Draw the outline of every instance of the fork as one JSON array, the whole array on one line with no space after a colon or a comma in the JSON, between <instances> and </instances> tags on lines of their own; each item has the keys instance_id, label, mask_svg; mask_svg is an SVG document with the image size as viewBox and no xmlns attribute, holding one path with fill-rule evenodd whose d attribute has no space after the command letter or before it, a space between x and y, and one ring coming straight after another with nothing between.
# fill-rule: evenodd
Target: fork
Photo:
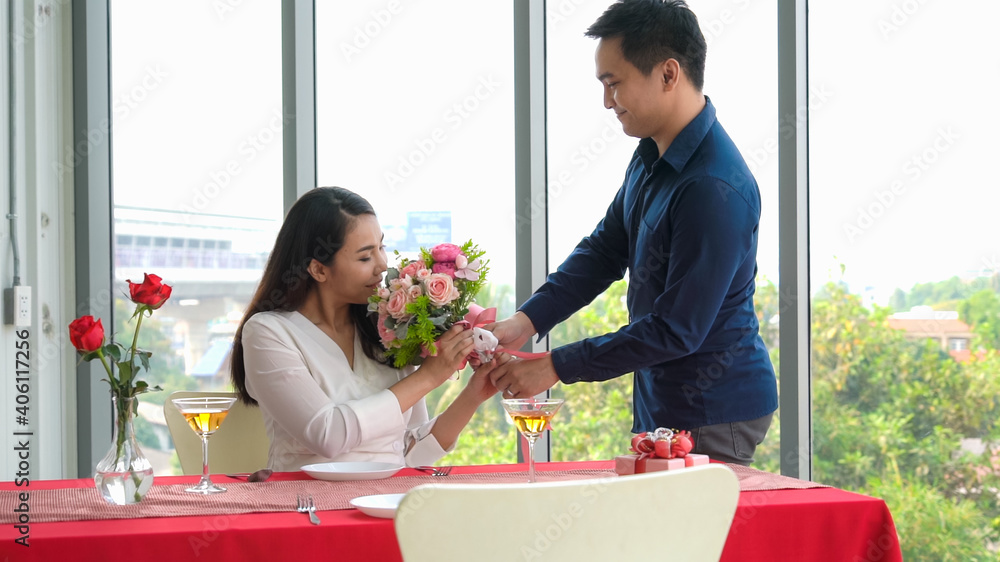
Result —
<instances>
[{"instance_id":1,"label":"fork","mask_svg":"<svg viewBox=\"0 0 1000 562\"><path fill-rule=\"evenodd\" d=\"M422 471L427 472L432 475L430 476L439 477L447 476L451 473L453 466L438 467L434 467L426 466L424 467L416 467L416 469Z\"/></svg>"},{"instance_id":2,"label":"fork","mask_svg":"<svg viewBox=\"0 0 1000 562\"><path fill-rule=\"evenodd\" d=\"M318 525L320 524L320 520L315 512L316 509L314 500L311 494L304 499L300 494L297 494L297 511L301 513L308 513L311 524Z\"/></svg>"}]
</instances>

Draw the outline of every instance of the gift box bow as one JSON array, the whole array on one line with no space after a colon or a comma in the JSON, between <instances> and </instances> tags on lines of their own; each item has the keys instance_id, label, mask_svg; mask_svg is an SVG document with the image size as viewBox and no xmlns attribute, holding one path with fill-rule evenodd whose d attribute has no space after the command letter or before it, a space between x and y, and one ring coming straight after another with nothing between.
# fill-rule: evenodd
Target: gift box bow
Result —
<instances>
[{"instance_id":1,"label":"gift box bow","mask_svg":"<svg viewBox=\"0 0 1000 562\"><path fill-rule=\"evenodd\" d=\"M634 436L631 443L630 450L639 455L638 459L653 458L671 459L685 457L693 449L694 441L689 431L666 428L659 428L654 431L641 433Z\"/></svg>"}]
</instances>

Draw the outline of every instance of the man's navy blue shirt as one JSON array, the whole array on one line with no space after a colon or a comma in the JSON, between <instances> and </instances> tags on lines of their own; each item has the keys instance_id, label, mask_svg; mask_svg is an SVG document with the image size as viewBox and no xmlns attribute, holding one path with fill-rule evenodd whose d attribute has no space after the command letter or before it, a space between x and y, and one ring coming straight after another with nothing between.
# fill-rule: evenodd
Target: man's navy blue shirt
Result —
<instances>
[{"instance_id":1,"label":"man's navy blue shirt","mask_svg":"<svg viewBox=\"0 0 1000 562\"><path fill-rule=\"evenodd\" d=\"M630 323L614 332L558 347L551 352L555 371L564 383L607 380L629 372L634 372L634 433L664 427L687 429L720 423L753 420L777 409L777 389L773 368L758 329L758 320L753 306L760 207L759 187L735 145L717 120L714 107L708 97L703 111L684 128L661 157L653 139L641 139L630 163L623 183L602 221L521 308L542 336L629 272L627 304Z\"/></svg>"}]
</instances>

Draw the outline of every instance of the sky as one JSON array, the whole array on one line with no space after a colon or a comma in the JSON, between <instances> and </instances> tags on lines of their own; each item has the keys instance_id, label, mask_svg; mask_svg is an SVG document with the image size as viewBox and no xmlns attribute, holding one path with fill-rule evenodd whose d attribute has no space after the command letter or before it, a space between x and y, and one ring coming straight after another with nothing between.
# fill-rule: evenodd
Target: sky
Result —
<instances>
[{"instance_id":1,"label":"sky","mask_svg":"<svg viewBox=\"0 0 1000 562\"><path fill-rule=\"evenodd\" d=\"M869 290L884 305L892 291L919 283L1000 270L1000 244L997 240L998 177L990 167L998 145L992 133L999 127L1000 52L992 25L1000 15L1000 3L965 0L814 0L810 2L810 251L813 288L840 277L840 264L853 291ZM493 259L494 282L513 282L513 77L511 13L509 2L380 1L317 3L318 182L356 189L374 203L386 229L399 228L410 210L451 210L455 240L474 238ZM162 3L113 1L114 183L117 204L281 221L280 3L260 0ZM593 63L594 42L582 32L607 6L608 0L551 0L547 22L550 221L551 268L599 221L618 186L637 139L626 137L603 105ZM763 197L758 262L760 275L777 281L777 138L794 117L777 115L776 0L690 0L709 45L705 91L718 109L718 118L740 148L756 176Z\"/></svg>"}]
</instances>

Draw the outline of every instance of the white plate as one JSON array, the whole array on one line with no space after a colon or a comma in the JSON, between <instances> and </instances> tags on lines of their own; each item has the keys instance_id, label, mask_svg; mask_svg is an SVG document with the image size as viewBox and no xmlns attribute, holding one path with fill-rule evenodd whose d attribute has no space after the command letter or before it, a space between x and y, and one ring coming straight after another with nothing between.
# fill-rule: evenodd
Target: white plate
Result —
<instances>
[{"instance_id":1,"label":"white plate","mask_svg":"<svg viewBox=\"0 0 1000 562\"><path fill-rule=\"evenodd\" d=\"M310 476L317 479L331 481L359 480L378 479L390 477L403 468L403 466L390 463L376 462L328 462L302 466L304 467L300 468Z\"/></svg>"},{"instance_id":2,"label":"white plate","mask_svg":"<svg viewBox=\"0 0 1000 562\"><path fill-rule=\"evenodd\" d=\"M399 493L395 494L388 494L364 496L352 499L350 504L369 516L389 519L393 518L398 506L405 494Z\"/></svg>"}]
</instances>

